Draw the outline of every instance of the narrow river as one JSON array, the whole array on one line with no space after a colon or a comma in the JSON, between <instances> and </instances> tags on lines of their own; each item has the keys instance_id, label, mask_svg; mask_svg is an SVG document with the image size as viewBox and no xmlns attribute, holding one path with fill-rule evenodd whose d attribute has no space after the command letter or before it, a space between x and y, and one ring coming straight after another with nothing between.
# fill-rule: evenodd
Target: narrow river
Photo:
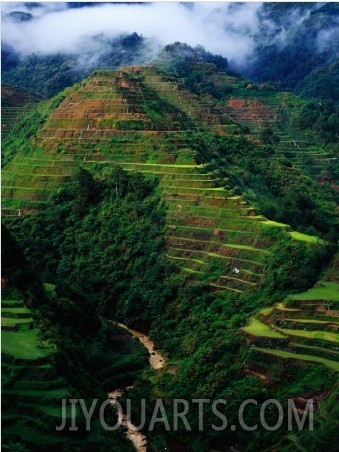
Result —
<instances>
[{"instance_id":1,"label":"narrow river","mask_svg":"<svg viewBox=\"0 0 339 452\"><path fill-rule=\"evenodd\" d=\"M139 339L142 344L146 347L150 355L149 361L152 368L157 369L162 368L165 364L164 358L158 350L154 350L154 344L149 337L135 330L131 329L122 323L111 321L114 324L126 330L134 337ZM122 413L119 417L119 420L126 429L126 435L133 444L137 452L146 452L147 448L147 441L146 436L136 429L136 428L131 422L126 413ZM117 400L124 392L122 389L116 389L107 394L110 400L111 398L113 406ZM126 390L134 388L129 386Z\"/></svg>"}]
</instances>

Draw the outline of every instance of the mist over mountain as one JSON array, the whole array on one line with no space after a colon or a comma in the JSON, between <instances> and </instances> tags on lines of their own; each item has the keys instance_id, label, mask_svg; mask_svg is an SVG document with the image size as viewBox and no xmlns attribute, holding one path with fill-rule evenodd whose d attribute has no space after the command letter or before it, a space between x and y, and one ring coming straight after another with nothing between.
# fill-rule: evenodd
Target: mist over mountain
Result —
<instances>
[{"instance_id":1,"label":"mist over mountain","mask_svg":"<svg viewBox=\"0 0 339 452\"><path fill-rule=\"evenodd\" d=\"M241 65L253 51L254 42L251 36L258 30L258 10L262 7L260 3L241 4L201 2L190 4L160 2L162 3L120 4L101 3L74 9L73 4L61 3L32 8L28 5L5 5L3 27L3 41L10 45L22 56L34 53L44 54L59 53L76 54L87 53L92 45L98 50L97 41L99 35L109 39L135 32L163 46L176 41L184 42L191 46L202 45L212 52L221 54ZM32 20L24 25L10 15L18 8L20 12L32 14ZM147 57L152 59L152 53L148 50Z\"/></svg>"},{"instance_id":2,"label":"mist over mountain","mask_svg":"<svg viewBox=\"0 0 339 452\"><path fill-rule=\"evenodd\" d=\"M208 2L186 3L109 3L61 2L45 3L3 2L2 7L2 81L45 93L50 96L99 68L112 68L132 64L145 64L157 59L166 45L181 42L192 48L190 58L205 59L202 50L228 60L228 68L256 81L277 80L281 86L305 92L304 78L322 70L337 60L339 52L339 8L337 3L232 3ZM327 71L332 85L338 84L338 71ZM320 82L318 96L328 97L328 90L322 91ZM339 95L335 89L329 96L336 99Z\"/></svg>"}]
</instances>

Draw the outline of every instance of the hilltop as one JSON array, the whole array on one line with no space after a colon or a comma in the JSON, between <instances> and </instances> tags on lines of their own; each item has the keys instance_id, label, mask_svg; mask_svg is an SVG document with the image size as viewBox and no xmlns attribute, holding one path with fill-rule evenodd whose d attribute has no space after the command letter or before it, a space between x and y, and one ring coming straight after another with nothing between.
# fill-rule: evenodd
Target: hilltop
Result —
<instances>
[{"instance_id":1,"label":"hilltop","mask_svg":"<svg viewBox=\"0 0 339 452\"><path fill-rule=\"evenodd\" d=\"M289 218L297 225L291 212L287 216L278 211L272 199L268 214L276 208L276 224L263 216L266 201L251 180L243 178L235 166L248 165L247 158L258 158L265 162L269 154L271 169L280 163L285 172L274 183L294 186L296 175L312 189L312 181L298 172L304 170L316 177L331 178L328 165L332 156L330 151L305 144L310 137L292 129L288 115L304 103L287 93L280 93L271 86L257 86L217 71L214 65L203 63L187 64L179 78L154 66L133 66L113 71L96 71L89 78L69 89L53 101L54 109L44 106L45 119L37 121L41 125L32 135L30 147L24 146L3 170L3 214L22 215L43 207L51 194L58 192L62 182L69 178L73 169L79 166L89 169L119 164L123 169L159 176L162 197L168 205L167 238L170 258L178 263L194 279L205 275L214 287L241 292L254 287L261 281L269 254L268 248L272 242L270 229L291 230L288 224L279 224ZM225 147L249 148L240 162L229 153L229 170L222 161ZM326 224L320 225L309 218L307 223L322 232L328 231ZM9 149L18 145L17 137L9 142ZM289 167L287 158L296 165ZM5 162L7 149L4 145Z\"/></svg>"},{"instance_id":2,"label":"hilltop","mask_svg":"<svg viewBox=\"0 0 339 452\"><path fill-rule=\"evenodd\" d=\"M250 395L258 400L258 410L266 398L276 398L285 404L289 393L298 401L310 394L325 398L330 427L338 366L337 351L331 348L338 340L337 282L338 194L336 109L332 101L310 101L281 90L275 83L254 83L219 70L214 63L184 61L177 65L170 59L161 65L129 66L109 71L99 70L52 98L37 104L2 142L4 159L2 212L5 223L44 282L53 285L53 295L45 295L45 302L38 308L40 324L56 348L56 357L68 356L60 370L77 391L93 395L93 384L110 391L112 382L105 350L111 348L108 332L102 325L109 318L149 334L166 358L166 366L160 372L143 370L140 356L117 365L121 372L114 380L121 384L136 382L131 396L135 403L146 397L148 421L156 398L163 398L170 409L173 398L227 399L230 403L229 422L237 423L237 406ZM307 437L307 432L271 432L256 436L228 431L212 434L199 431L198 417L190 412L190 434L181 425L175 438L189 450L221 450L225 447L291 450L296 439ZM171 435L160 428L148 435L148 443L154 451L171 443ZM318 438L332 441L332 427ZM90 359L94 353L103 365L95 367ZM20 382L12 390L20 404ZM74 356L79 354L79 367L74 377ZM182 46L178 43L167 51L174 53ZM14 322L11 300L6 305ZM96 344L85 353L94 337ZM325 300L333 302L329 311Z\"/></svg>"}]
</instances>

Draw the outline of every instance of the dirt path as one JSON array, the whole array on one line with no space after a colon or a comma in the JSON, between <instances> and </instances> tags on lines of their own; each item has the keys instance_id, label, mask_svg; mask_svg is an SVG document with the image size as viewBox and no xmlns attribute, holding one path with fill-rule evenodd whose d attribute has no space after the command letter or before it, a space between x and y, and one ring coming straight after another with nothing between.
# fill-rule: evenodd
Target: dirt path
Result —
<instances>
[{"instance_id":1,"label":"dirt path","mask_svg":"<svg viewBox=\"0 0 339 452\"><path fill-rule=\"evenodd\" d=\"M136 429L136 428L131 422L130 418L126 414L119 411L118 422L119 420L120 424L126 428L126 435L130 440L133 444L137 452L147 452L146 442L147 444L146 436ZM107 394L111 401L112 405L116 405L116 402L120 396L121 397L124 391L120 390L121 389L117 389Z\"/></svg>"},{"instance_id":2,"label":"dirt path","mask_svg":"<svg viewBox=\"0 0 339 452\"><path fill-rule=\"evenodd\" d=\"M120 327L125 329L134 337L138 338L142 344L146 347L150 355L150 359L149 360L151 367L155 369L159 369L163 367L165 363L165 361L163 357L159 351L154 350L154 344L150 339L149 337L135 330L131 329L125 325L121 323L116 322L112 322L114 323Z\"/></svg>"},{"instance_id":3,"label":"dirt path","mask_svg":"<svg viewBox=\"0 0 339 452\"><path fill-rule=\"evenodd\" d=\"M161 369L165 364L164 358L159 351L154 350L154 344L149 337L135 330L131 329L122 323L111 321L114 324L126 330L134 337L138 338L142 344L146 347L150 355L149 361L150 365L153 369ZM126 435L133 444L137 452L147 452L147 441L146 436L136 429L136 428L131 422L130 418L124 413L119 413L119 421L126 429ZM124 391L120 389L116 389L108 393L108 396L114 406L119 397L121 397ZM133 387L128 387L127 389L133 389Z\"/></svg>"}]
</instances>

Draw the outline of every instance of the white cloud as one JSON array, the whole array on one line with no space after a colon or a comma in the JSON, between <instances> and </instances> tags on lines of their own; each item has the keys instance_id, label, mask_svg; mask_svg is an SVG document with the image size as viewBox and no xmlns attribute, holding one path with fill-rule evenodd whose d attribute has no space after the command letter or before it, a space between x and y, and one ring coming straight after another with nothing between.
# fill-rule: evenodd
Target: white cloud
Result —
<instances>
[{"instance_id":1,"label":"white cloud","mask_svg":"<svg viewBox=\"0 0 339 452\"><path fill-rule=\"evenodd\" d=\"M293 39L303 21L309 17L310 11L298 8L298 3L278 25L262 14L262 2L212 2L208 1L189 3L159 1L151 3L111 3L99 2L95 5L78 8L70 8L66 2L2 2L2 41L11 45L23 56L34 52L44 54L63 52L84 55L87 50L93 53L100 52L98 40L93 38L99 36L113 38L123 34L138 33L149 39L148 43L152 49L157 49L157 44L164 45L179 41L192 46L202 45L210 52L223 55L240 68L250 61L258 41L262 44L275 44L282 48ZM34 17L31 21L17 22L6 19L6 14L14 10L32 13ZM336 30L322 31L315 45L320 49L330 44Z\"/></svg>"},{"instance_id":2,"label":"white cloud","mask_svg":"<svg viewBox=\"0 0 339 452\"><path fill-rule=\"evenodd\" d=\"M50 3L41 3L40 7L29 8L23 3L6 2L2 6L3 14L15 10L29 12L34 15L34 20L18 23L3 19L2 34L3 42L13 45L17 51L24 55L34 52L46 54L46 53L67 52L74 53L84 50L83 43L88 42L88 37L104 34L109 37L114 37L120 34L136 32L146 37L155 39L163 45L178 41L194 46L203 45L208 51L222 55L239 63L243 62L252 51L254 46L252 36L258 29L257 12L262 3L250 2L246 3L202 2L185 4L177 2L159 2L144 4L109 4L99 3L95 6L71 9L64 2Z\"/></svg>"}]
</instances>

